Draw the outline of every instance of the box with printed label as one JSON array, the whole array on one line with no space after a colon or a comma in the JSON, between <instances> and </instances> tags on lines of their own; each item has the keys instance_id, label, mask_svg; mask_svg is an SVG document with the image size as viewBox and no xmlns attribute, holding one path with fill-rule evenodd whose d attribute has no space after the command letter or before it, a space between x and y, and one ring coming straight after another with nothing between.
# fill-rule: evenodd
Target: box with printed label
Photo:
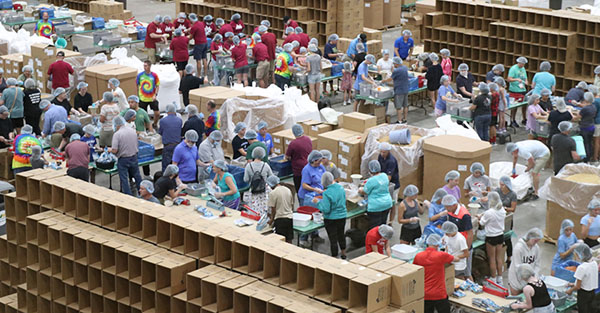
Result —
<instances>
[{"instance_id":1,"label":"box with printed label","mask_svg":"<svg viewBox=\"0 0 600 313\"><path fill-rule=\"evenodd\" d=\"M392 276L391 304L398 306L402 306L414 301L424 298L424 268L420 266L409 263L405 263L386 272Z\"/></svg>"}]
</instances>

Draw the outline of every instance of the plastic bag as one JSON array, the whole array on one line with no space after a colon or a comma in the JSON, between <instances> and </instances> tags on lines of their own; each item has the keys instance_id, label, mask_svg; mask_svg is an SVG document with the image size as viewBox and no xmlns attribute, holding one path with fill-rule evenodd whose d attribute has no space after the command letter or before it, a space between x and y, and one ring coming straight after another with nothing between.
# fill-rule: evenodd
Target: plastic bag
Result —
<instances>
[{"instance_id":1,"label":"plastic bag","mask_svg":"<svg viewBox=\"0 0 600 313\"><path fill-rule=\"evenodd\" d=\"M518 199L521 200L526 196L530 187L532 187L532 179L530 174L525 172L526 166L519 164L515 166L517 177L512 179L512 162L495 162L490 164L489 175L492 185L492 189L499 187L499 181L502 176L507 176L511 178L511 181L513 190L516 194Z\"/></svg>"},{"instance_id":2,"label":"plastic bag","mask_svg":"<svg viewBox=\"0 0 600 313\"><path fill-rule=\"evenodd\" d=\"M276 99L248 100L236 97L226 100L221 107L220 111L221 115L221 130L225 141L230 142L235 136L234 130L236 123L243 121L248 127L248 129L255 129L260 121L265 121L271 129L286 124L287 120L291 118L283 101Z\"/></svg>"},{"instance_id":3,"label":"plastic bag","mask_svg":"<svg viewBox=\"0 0 600 313\"><path fill-rule=\"evenodd\" d=\"M480 139L475 130L467 123L463 123L463 126L460 125L452 121L451 116L447 114L445 114L435 120L435 121L438 126L443 132L443 134L450 135L458 135L474 139L480 140Z\"/></svg>"},{"instance_id":4,"label":"plastic bag","mask_svg":"<svg viewBox=\"0 0 600 313\"><path fill-rule=\"evenodd\" d=\"M580 183L566 180L567 177L577 174L586 173L600 176L600 168L585 164L566 164L563 168L556 176L552 176L544 182L538 193L541 198L555 202L563 208L577 214L583 215L588 213L587 206L590 200L594 198L600 198L600 185Z\"/></svg>"},{"instance_id":5,"label":"plastic bag","mask_svg":"<svg viewBox=\"0 0 600 313\"><path fill-rule=\"evenodd\" d=\"M117 157L112 153L107 151L104 151L97 160L97 162L103 163L107 163L115 161L117 161Z\"/></svg>"}]
</instances>

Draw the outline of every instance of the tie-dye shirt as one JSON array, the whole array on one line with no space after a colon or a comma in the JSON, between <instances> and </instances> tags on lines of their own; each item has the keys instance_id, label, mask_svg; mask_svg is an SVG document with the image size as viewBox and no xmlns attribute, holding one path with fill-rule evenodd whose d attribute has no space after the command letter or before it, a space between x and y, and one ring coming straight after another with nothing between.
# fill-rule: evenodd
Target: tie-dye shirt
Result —
<instances>
[{"instance_id":1,"label":"tie-dye shirt","mask_svg":"<svg viewBox=\"0 0 600 313\"><path fill-rule=\"evenodd\" d=\"M32 154L32 147L37 145L38 146L42 146L40 141L34 136L30 134L20 134L14 139L13 145L14 153L12 163L12 168L15 169L25 167L31 167L30 159Z\"/></svg>"},{"instance_id":2,"label":"tie-dye shirt","mask_svg":"<svg viewBox=\"0 0 600 313\"><path fill-rule=\"evenodd\" d=\"M220 115L219 111L214 111L214 112L210 114L205 123L206 131L206 135L209 136L213 131L221 129L220 128Z\"/></svg>"},{"instance_id":3,"label":"tie-dye shirt","mask_svg":"<svg viewBox=\"0 0 600 313\"><path fill-rule=\"evenodd\" d=\"M35 29L35 33L39 36L41 37L50 38L54 31L54 24L50 21L44 22L44 20L39 20L36 25Z\"/></svg>"},{"instance_id":4,"label":"tie-dye shirt","mask_svg":"<svg viewBox=\"0 0 600 313\"><path fill-rule=\"evenodd\" d=\"M136 82L138 89L138 94L140 101L145 102L152 102L158 86L160 85L159 79L157 74L152 71L149 75L145 72L141 72L137 77Z\"/></svg>"},{"instance_id":5,"label":"tie-dye shirt","mask_svg":"<svg viewBox=\"0 0 600 313\"><path fill-rule=\"evenodd\" d=\"M290 54L286 52L282 52L277 56L275 64L275 74L279 75L286 78L291 78L292 74L290 70L290 66L293 66L293 59Z\"/></svg>"}]
</instances>

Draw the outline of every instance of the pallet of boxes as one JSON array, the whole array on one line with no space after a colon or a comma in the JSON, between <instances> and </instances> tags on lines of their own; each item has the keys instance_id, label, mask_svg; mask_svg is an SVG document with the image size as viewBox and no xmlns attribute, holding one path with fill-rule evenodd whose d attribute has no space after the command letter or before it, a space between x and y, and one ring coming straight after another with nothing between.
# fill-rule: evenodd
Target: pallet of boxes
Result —
<instances>
[{"instance_id":1,"label":"pallet of boxes","mask_svg":"<svg viewBox=\"0 0 600 313\"><path fill-rule=\"evenodd\" d=\"M89 1L89 13L94 17L102 17L105 21L114 20L126 20L132 17L132 11L124 9L124 5L122 2L110 1Z\"/></svg>"},{"instance_id":2,"label":"pallet of boxes","mask_svg":"<svg viewBox=\"0 0 600 313\"><path fill-rule=\"evenodd\" d=\"M47 82L49 82L48 71L50 65L56 61L56 54L60 51L64 53L66 58L78 56L81 56L81 53L65 49L59 49L53 46L38 43L31 45L31 54L23 54L22 66L27 65L31 66L34 71L34 78L38 83L38 87L42 93L50 93L51 89Z\"/></svg>"},{"instance_id":3,"label":"pallet of boxes","mask_svg":"<svg viewBox=\"0 0 600 313\"><path fill-rule=\"evenodd\" d=\"M85 80L88 84L88 91L91 95L93 99L101 99L104 92L109 90L108 85L108 80L112 78L117 78L120 82L119 87L122 89L126 96L133 95L137 95L137 90L136 79L138 74L137 69L123 65L113 64L101 64L86 68L85 73ZM100 107L89 107L91 114L100 114Z\"/></svg>"},{"instance_id":4,"label":"pallet of boxes","mask_svg":"<svg viewBox=\"0 0 600 313\"><path fill-rule=\"evenodd\" d=\"M374 254L369 255L347 262L285 243L280 236L260 234L253 229L235 227L231 218L204 220L191 208L174 210L66 176L64 171L38 169L18 174L16 178L16 191L6 195L7 234L0 238L0 310L11 312L286 312L308 313L375 312L423 312L424 272L422 267Z\"/></svg>"}]
</instances>

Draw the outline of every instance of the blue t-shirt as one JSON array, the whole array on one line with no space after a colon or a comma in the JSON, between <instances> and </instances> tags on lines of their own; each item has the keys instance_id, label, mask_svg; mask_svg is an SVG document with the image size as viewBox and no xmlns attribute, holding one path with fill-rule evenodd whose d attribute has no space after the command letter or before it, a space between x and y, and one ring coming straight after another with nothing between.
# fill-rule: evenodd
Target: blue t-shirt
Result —
<instances>
[{"instance_id":1,"label":"blue t-shirt","mask_svg":"<svg viewBox=\"0 0 600 313\"><path fill-rule=\"evenodd\" d=\"M367 206L367 212L379 212L387 210L393 206L393 201L389 191L389 183L388 176L384 173L379 173L379 174L368 179L364 187L364 192L368 195Z\"/></svg>"},{"instance_id":2,"label":"blue t-shirt","mask_svg":"<svg viewBox=\"0 0 600 313\"><path fill-rule=\"evenodd\" d=\"M183 123L180 118L173 114L169 114L166 116L159 120L159 129L158 133L162 136L162 141L163 145L173 144L177 144L181 142L181 131Z\"/></svg>"},{"instance_id":3,"label":"blue t-shirt","mask_svg":"<svg viewBox=\"0 0 600 313\"><path fill-rule=\"evenodd\" d=\"M588 232L588 236L600 236L600 215L599 215L594 218L594 219L591 226L590 227ZM588 220L590 216L591 215L587 214L581 218L580 224L583 225L588 226Z\"/></svg>"},{"instance_id":4,"label":"blue t-shirt","mask_svg":"<svg viewBox=\"0 0 600 313\"><path fill-rule=\"evenodd\" d=\"M535 88L533 90L533 94L541 95L541 90L545 88L551 91L552 91L552 87L556 85L556 80L554 75L547 72L539 72L534 75L532 82L536 84Z\"/></svg>"},{"instance_id":5,"label":"blue t-shirt","mask_svg":"<svg viewBox=\"0 0 600 313\"><path fill-rule=\"evenodd\" d=\"M90 162L94 162L93 155L95 151L95 147L97 143L95 136L91 135L90 137L84 136L82 136L80 140L83 142L85 142L90 148Z\"/></svg>"},{"instance_id":6,"label":"blue t-shirt","mask_svg":"<svg viewBox=\"0 0 600 313\"><path fill-rule=\"evenodd\" d=\"M392 77L394 86L394 93L397 94L408 94L409 90L409 87L408 68L402 65L397 68L394 69L392 73Z\"/></svg>"},{"instance_id":7,"label":"blue t-shirt","mask_svg":"<svg viewBox=\"0 0 600 313\"><path fill-rule=\"evenodd\" d=\"M356 38L352 40L349 45L346 54L351 57L353 56L351 55L356 55L357 53L356 46L359 41L359 38ZM366 53L368 53L368 48L366 44L364 44L365 52Z\"/></svg>"},{"instance_id":8,"label":"blue t-shirt","mask_svg":"<svg viewBox=\"0 0 600 313\"><path fill-rule=\"evenodd\" d=\"M596 98L593 103L596 108L596 115L594 124L600 124L600 98Z\"/></svg>"},{"instance_id":9,"label":"blue t-shirt","mask_svg":"<svg viewBox=\"0 0 600 313\"><path fill-rule=\"evenodd\" d=\"M445 210L445 208L442 204L438 204L434 202L431 202L431 204L429 208L428 215L428 216L430 220L433 216L438 214ZM446 221L447 220L447 216L443 216L434 222L429 221L431 222L429 224L437 223Z\"/></svg>"},{"instance_id":10,"label":"blue t-shirt","mask_svg":"<svg viewBox=\"0 0 600 313\"><path fill-rule=\"evenodd\" d=\"M311 187L316 188L323 189L321 182L322 175L326 172L325 168L322 164L316 167L311 166L310 163L303 168L301 176L301 185L305 184L305 183ZM305 196L309 191L305 189L301 186L298 192L298 197L303 201Z\"/></svg>"},{"instance_id":11,"label":"blue t-shirt","mask_svg":"<svg viewBox=\"0 0 600 313\"><path fill-rule=\"evenodd\" d=\"M413 46L414 48L414 42L413 38L408 38L408 41L404 42L404 36L401 36L395 40L394 47L399 50L398 51L399 57L404 60L405 59L409 56L409 51Z\"/></svg>"},{"instance_id":12,"label":"blue t-shirt","mask_svg":"<svg viewBox=\"0 0 600 313\"><path fill-rule=\"evenodd\" d=\"M176 147L173 153L172 160L174 162L176 162L179 169L179 176L181 180L185 182L194 181L197 179L197 164L196 162L199 158L198 152L198 148L194 145L190 149L187 145L185 141L181 141Z\"/></svg>"},{"instance_id":13,"label":"blue t-shirt","mask_svg":"<svg viewBox=\"0 0 600 313\"><path fill-rule=\"evenodd\" d=\"M578 239L574 233L570 233L572 234L568 237L563 234L560 235L558 239L558 247L557 252L554 257L552 261L552 270L556 270L560 264L569 260L573 260L573 253L569 254L566 258L562 259L560 258L560 254L565 253L572 245L576 243Z\"/></svg>"},{"instance_id":14,"label":"blue t-shirt","mask_svg":"<svg viewBox=\"0 0 600 313\"><path fill-rule=\"evenodd\" d=\"M442 100L442 96L446 96L446 95L449 91L452 95L453 94L455 93L453 89L450 85L446 86L443 85L443 84L439 87L438 92L438 96L435 107L440 110L445 111L446 109L446 101Z\"/></svg>"},{"instance_id":15,"label":"blue t-shirt","mask_svg":"<svg viewBox=\"0 0 600 313\"><path fill-rule=\"evenodd\" d=\"M360 90L360 83L364 82L362 75L368 76L368 65L363 61L359 66L357 72L357 77L356 77L354 85L354 89L358 91Z\"/></svg>"},{"instance_id":16,"label":"blue t-shirt","mask_svg":"<svg viewBox=\"0 0 600 313\"><path fill-rule=\"evenodd\" d=\"M257 133L257 139L265 144L267 148L265 152L266 152L267 156L269 155L273 147L274 146L273 141L271 134L267 133L263 139L262 135L259 133Z\"/></svg>"}]
</instances>

